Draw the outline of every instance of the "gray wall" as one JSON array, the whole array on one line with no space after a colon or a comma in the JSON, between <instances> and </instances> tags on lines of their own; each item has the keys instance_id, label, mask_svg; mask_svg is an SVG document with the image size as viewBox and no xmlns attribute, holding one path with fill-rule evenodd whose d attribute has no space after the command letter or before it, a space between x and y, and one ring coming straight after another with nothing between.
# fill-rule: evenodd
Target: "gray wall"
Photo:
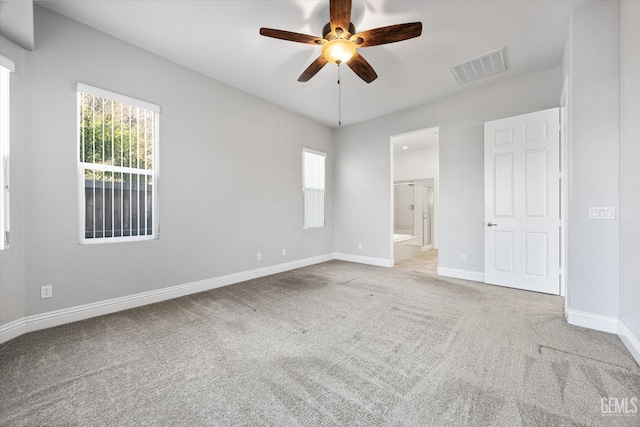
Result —
<instances>
[{"instance_id":1,"label":"gray wall","mask_svg":"<svg viewBox=\"0 0 640 427\"><path fill-rule=\"evenodd\" d=\"M31 315L296 260L333 252L333 143L330 129L163 59L43 8L37 6L35 12L37 50L28 57L27 77L28 127L26 156L30 161L15 165L16 169L26 171L26 221L29 225L26 236L26 314ZM76 85L78 81L160 105L160 209L161 239L153 241L91 245L78 245L78 205L76 166ZM326 228L307 230L302 227L301 152L303 145L328 152ZM44 284L53 284L53 298L40 300L39 289ZM262 262L256 260L256 252L262 252ZM283 248L287 248L287 257L280 256Z\"/></svg>"},{"instance_id":2,"label":"gray wall","mask_svg":"<svg viewBox=\"0 0 640 427\"><path fill-rule=\"evenodd\" d=\"M390 137L401 133L439 126L440 148L439 174L440 178L439 265L443 267L480 272L484 272L483 223L484 212L483 163L483 123L487 121L554 107L558 105L561 91L561 69L556 68L486 87L433 103L340 129L335 132L336 166L335 172L336 188L335 199L336 233L335 238L336 252L390 260ZM460 262L460 253L467 253L467 262ZM359 242L363 242L363 250L356 249Z\"/></svg>"},{"instance_id":3,"label":"gray wall","mask_svg":"<svg viewBox=\"0 0 640 427\"><path fill-rule=\"evenodd\" d=\"M640 28L640 1L622 1L620 10L621 58L621 117L620 194L620 318L636 337L640 337L640 270L637 263L640 258L640 170L640 96Z\"/></svg>"},{"instance_id":4,"label":"gray wall","mask_svg":"<svg viewBox=\"0 0 640 427\"><path fill-rule=\"evenodd\" d=\"M33 10L34 6L32 0L0 0L0 35L26 50L33 51L34 47L34 33Z\"/></svg>"},{"instance_id":5,"label":"gray wall","mask_svg":"<svg viewBox=\"0 0 640 427\"><path fill-rule=\"evenodd\" d=\"M569 52L568 59L569 84L570 170L569 238L568 261L570 273L568 280L568 305L571 309L618 318L619 313L619 220L589 220L588 207L618 207L619 171L619 6L618 2L604 1L577 11L571 15Z\"/></svg>"},{"instance_id":6,"label":"gray wall","mask_svg":"<svg viewBox=\"0 0 640 427\"><path fill-rule=\"evenodd\" d=\"M0 326L25 316L24 296L25 268L24 220L25 154L25 126L26 122L25 99L25 78L26 54L22 49L0 36L0 53L15 62L15 72L11 74L10 101L10 129L11 133L10 150L10 160L11 204L10 208L11 236L10 248L4 251L0 251Z\"/></svg>"}]
</instances>

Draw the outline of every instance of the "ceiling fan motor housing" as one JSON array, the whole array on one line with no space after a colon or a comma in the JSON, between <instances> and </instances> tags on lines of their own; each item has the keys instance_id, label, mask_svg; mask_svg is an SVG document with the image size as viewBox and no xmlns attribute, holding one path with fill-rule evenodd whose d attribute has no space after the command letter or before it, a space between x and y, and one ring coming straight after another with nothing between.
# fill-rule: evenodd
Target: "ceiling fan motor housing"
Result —
<instances>
[{"instance_id":1,"label":"ceiling fan motor housing","mask_svg":"<svg viewBox=\"0 0 640 427\"><path fill-rule=\"evenodd\" d=\"M324 39L329 40L333 39L334 37L330 39L328 36L332 33L330 21L323 28L322 34ZM355 27L353 23L350 23L347 32L351 35L356 34L356 32ZM336 37L347 38L345 37L341 37L341 35Z\"/></svg>"}]
</instances>

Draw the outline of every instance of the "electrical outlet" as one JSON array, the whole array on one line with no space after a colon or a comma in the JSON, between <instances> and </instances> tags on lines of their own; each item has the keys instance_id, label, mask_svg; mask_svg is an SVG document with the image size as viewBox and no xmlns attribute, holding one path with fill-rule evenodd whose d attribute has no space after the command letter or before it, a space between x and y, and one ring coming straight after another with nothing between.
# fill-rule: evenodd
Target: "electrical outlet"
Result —
<instances>
[{"instance_id":1,"label":"electrical outlet","mask_svg":"<svg viewBox=\"0 0 640 427\"><path fill-rule=\"evenodd\" d=\"M358 249L361 250L363 249L363 245L362 243L358 243Z\"/></svg>"},{"instance_id":2,"label":"electrical outlet","mask_svg":"<svg viewBox=\"0 0 640 427\"><path fill-rule=\"evenodd\" d=\"M285 257L286 255L286 249L282 249L282 256Z\"/></svg>"},{"instance_id":3,"label":"electrical outlet","mask_svg":"<svg viewBox=\"0 0 640 427\"><path fill-rule=\"evenodd\" d=\"M52 297L52 285L48 285L44 286L41 286L41 299L50 298Z\"/></svg>"},{"instance_id":4,"label":"electrical outlet","mask_svg":"<svg viewBox=\"0 0 640 427\"><path fill-rule=\"evenodd\" d=\"M257 259L259 262L262 258L262 254L261 253L257 253Z\"/></svg>"},{"instance_id":5,"label":"electrical outlet","mask_svg":"<svg viewBox=\"0 0 640 427\"><path fill-rule=\"evenodd\" d=\"M467 260L467 255L465 254L461 254L461 262L466 262Z\"/></svg>"}]
</instances>

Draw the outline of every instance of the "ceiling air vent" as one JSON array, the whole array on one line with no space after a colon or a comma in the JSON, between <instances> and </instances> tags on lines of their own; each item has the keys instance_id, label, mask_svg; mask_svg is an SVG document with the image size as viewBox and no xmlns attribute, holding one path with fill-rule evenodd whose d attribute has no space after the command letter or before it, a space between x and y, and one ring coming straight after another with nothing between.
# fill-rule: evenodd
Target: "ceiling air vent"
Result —
<instances>
[{"instance_id":1,"label":"ceiling air vent","mask_svg":"<svg viewBox=\"0 0 640 427\"><path fill-rule=\"evenodd\" d=\"M451 70L459 84L463 84L475 80L504 71L506 70L505 53L505 48L503 47L498 49L457 64L450 67Z\"/></svg>"}]
</instances>

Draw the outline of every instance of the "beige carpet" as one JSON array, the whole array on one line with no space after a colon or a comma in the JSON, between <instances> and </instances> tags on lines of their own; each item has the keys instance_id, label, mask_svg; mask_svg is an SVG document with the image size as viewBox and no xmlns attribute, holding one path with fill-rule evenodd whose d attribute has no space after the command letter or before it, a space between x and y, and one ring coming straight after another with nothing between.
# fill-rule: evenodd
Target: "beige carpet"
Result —
<instances>
[{"instance_id":1,"label":"beige carpet","mask_svg":"<svg viewBox=\"0 0 640 427\"><path fill-rule=\"evenodd\" d=\"M0 426L78 425L89 426L181 426L274 425L505 426L640 425L640 415L602 415L601 398L640 399L640 369L616 336L571 326L563 319L562 298L434 276L436 257L433 251L389 269L334 261L137 309L24 335L0 346Z\"/></svg>"}]
</instances>

